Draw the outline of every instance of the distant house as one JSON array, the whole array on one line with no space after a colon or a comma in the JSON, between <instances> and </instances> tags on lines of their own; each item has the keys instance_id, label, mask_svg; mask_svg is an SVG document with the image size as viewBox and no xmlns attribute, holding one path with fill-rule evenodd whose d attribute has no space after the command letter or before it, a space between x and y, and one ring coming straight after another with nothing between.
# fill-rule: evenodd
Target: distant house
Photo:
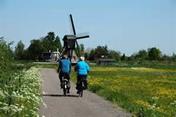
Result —
<instances>
[{"instance_id":1,"label":"distant house","mask_svg":"<svg viewBox=\"0 0 176 117\"><path fill-rule=\"evenodd\" d=\"M45 61L57 61L59 57L60 53L58 52L43 52L42 54L41 52L40 59L40 60Z\"/></svg>"},{"instance_id":2,"label":"distant house","mask_svg":"<svg viewBox=\"0 0 176 117\"><path fill-rule=\"evenodd\" d=\"M43 61L50 61L51 59L51 52L44 52L40 54L40 60Z\"/></svg>"},{"instance_id":3,"label":"distant house","mask_svg":"<svg viewBox=\"0 0 176 117\"><path fill-rule=\"evenodd\" d=\"M113 65L117 62L113 59L102 58L100 59L99 59L96 61L97 65Z\"/></svg>"},{"instance_id":4,"label":"distant house","mask_svg":"<svg viewBox=\"0 0 176 117\"><path fill-rule=\"evenodd\" d=\"M61 52L56 51L54 52L52 52L51 55L51 60L56 61L59 59L60 53Z\"/></svg>"}]
</instances>

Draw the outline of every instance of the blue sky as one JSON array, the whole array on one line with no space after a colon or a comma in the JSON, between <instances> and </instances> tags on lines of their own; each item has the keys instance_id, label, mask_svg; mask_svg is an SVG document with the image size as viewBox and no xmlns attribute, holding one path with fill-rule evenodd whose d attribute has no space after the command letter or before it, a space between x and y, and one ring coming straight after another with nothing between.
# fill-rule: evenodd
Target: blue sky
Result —
<instances>
[{"instance_id":1,"label":"blue sky","mask_svg":"<svg viewBox=\"0 0 176 117\"><path fill-rule=\"evenodd\" d=\"M85 1L81 0L76 0L72 1L66 0L60 1L62 0L0 0L0 36L4 36L7 41L15 41L15 45L20 39L25 43L26 47L30 44L30 40L39 38L43 36L47 35L47 32L52 31L61 38L66 34L71 34L71 27L69 19L69 14L72 13L77 33L81 33L88 32L90 35L90 39L81 40L79 43L83 43L86 48L94 48L99 45L107 45L109 49L117 50L128 55L130 55L136 52L141 49L146 49L154 46L160 48L163 53L171 55L173 52L176 53L176 0L105 0L100 1L96 0L89 0Z\"/></svg>"}]
</instances>

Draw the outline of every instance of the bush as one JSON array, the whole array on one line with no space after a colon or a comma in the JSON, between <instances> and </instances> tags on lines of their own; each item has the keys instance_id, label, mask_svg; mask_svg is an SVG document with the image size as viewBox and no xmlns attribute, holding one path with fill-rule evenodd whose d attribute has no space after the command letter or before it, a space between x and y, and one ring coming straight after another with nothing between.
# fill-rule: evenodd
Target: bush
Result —
<instances>
[{"instance_id":1,"label":"bush","mask_svg":"<svg viewBox=\"0 0 176 117\"><path fill-rule=\"evenodd\" d=\"M39 91L40 86L39 81L38 70L33 68L29 69L31 67L14 62L12 52L10 48L10 45L6 43L3 39L0 39L0 117L7 117L18 116L22 117L27 116L37 116L38 112L37 112L39 105L40 99L40 95Z\"/></svg>"}]
</instances>

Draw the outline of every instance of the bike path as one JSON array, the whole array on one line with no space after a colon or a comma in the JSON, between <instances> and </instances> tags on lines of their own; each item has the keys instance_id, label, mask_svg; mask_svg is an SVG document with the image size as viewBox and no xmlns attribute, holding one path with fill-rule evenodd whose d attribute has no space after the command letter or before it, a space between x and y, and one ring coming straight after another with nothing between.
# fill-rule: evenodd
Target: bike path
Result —
<instances>
[{"instance_id":1,"label":"bike path","mask_svg":"<svg viewBox=\"0 0 176 117\"><path fill-rule=\"evenodd\" d=\"M88 91L84 91L84 95L83 97L79 97L76 93L75 86L75 84L71 83L71 88L70 93L67 97L63 96L63 93L60 87L59 79L56 70L47 68L43 68L40 70L42 82L42 89L41 93L42 93L43 102L40 107L39 113L41 117L127 117L131 116L131 115L120 108L118 107L113 106L110 102L105 100L101 97L95 94Z\"/></svg>"}]
</instances>

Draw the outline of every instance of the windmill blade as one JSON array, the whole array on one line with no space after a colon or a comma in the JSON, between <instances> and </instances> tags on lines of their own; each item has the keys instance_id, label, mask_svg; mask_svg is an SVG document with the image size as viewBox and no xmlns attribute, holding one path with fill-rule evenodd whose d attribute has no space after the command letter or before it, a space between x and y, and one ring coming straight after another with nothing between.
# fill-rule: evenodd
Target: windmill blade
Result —
<instances>
[{"instance_id":1,"label":"windmill blade","mask_svg":"<svg viewBox=\"0 0 176 117\"><path fill-rule=\"evenodd\" d=\"M89 38L89 33L87 32L85 33L81 33L76 35L76 39L78 39Z\"/></svg>"},{"instance_id":2,"label":"windmill blade","mask_svg":"<svg viewBox=\"0 0 176 117\"><path fill-rule=\"evenodd\" d=\"M89 35L84 35L86 36L76 37L76 39L78 39L89 38Z\"/></svg>"},{"instance_id":3,"label":"windmill blade","mask_svg":"<svg viewBox=\"0 0 176 117\"><path fill-rule=\"evenodd\" d=\"M78 43L76 39L77 51L78 57L80 57L80 48Z\"/></svg>"},{"instance_id":4,"label":"windmill blade","mask_svg":"<svg viewBox=\"0 0 176 117\"><path fill-rule=\"evenodd\" d=\"M75 27L74 24L73 19L71 14L70 13L70 18L73 31L73 34L76 35Z\"/></svg>"}]
</instances>

